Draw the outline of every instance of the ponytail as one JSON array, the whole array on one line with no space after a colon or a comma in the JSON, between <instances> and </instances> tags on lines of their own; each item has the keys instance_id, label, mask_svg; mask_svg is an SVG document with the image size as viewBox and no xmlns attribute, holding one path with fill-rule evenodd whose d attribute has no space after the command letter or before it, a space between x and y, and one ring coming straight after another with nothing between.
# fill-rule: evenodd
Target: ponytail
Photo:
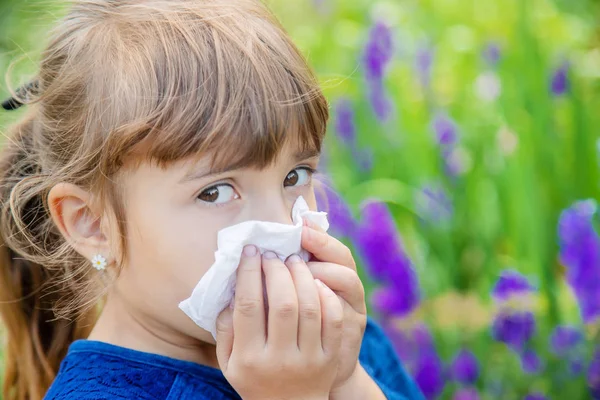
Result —
<instances>
[{"instance_id":1,"label":"ponytail","mask_svg":"<svg viewBox=\"0 0 600 400\"><path fill-rule=\"evenodd\" d=\"M86 335L90 320L85 318L77 322L56 318L54 313L57 303L70 294L54 283L64 278L64 272L41 264L58 238L56 230L47 230L51 221L44 205L45 188L40 167L35 163L34 134L36 127L35 114L31 114L15 126L3 147L0 162L0 309L5 338L3 400L37 400L42 398L53 380L71 342Z\"/></svg>"}]
</instances>

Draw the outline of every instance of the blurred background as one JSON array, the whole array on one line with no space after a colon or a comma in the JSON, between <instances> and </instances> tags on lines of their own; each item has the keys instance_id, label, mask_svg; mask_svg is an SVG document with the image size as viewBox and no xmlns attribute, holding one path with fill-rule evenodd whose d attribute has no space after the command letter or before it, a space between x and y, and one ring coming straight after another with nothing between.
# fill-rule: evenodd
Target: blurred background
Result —
<instances>
[{"instance_id":1,"label":"blurred background","mask_svg":"<svg viewBox=\"0 0 600 400\"><path fill-rule=\"evenodd\" d=\"M598 25L600 2L593 0L270 0L270 4L318 74L331 105L331 117L321 169L328 188L320 197L320 205L329 210L333 232L354 250L367 289L370 314L383 324L398 354L428 399L600 399L600 238L598 231L597 199L600 187L600 32ZM67 10L61 1L0 0L0 74L9 78L0 85L1 98L33 76L48 29ZM23 110L0 113L0 133L22 114Z\"/></svg>"}]
</instances>

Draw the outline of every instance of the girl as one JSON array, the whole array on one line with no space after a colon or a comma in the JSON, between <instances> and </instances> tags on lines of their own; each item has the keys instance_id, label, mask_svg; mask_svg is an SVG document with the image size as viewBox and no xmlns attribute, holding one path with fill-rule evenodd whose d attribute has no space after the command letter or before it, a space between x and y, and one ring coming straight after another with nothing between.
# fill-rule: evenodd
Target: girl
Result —
<instances>
[{"instance_id":1,"label":"girl","mask_svg":"<svg viewBox=\"0 0 600 400\"><path fill-rule=\"evenodd\" d=\"M270 251L261 256L253 246L245 247L239 269L235 301L219 317L217 340L194 324L178 307L213 262L217 230L249 219L291 223L291 205L301 195L316 209L313 180L328 117L328 106L310 69L279 23L258 0L79 0L53 32L35 80L3 104L9 110L28 103L28 114L13 128L3 150L1 185L1 309L6 329L4 399L12 399L278 399L421 399L413 382L408 378L379 327L366 317L364 294L351 252L338 241L311 226L304 226L302 246L315 256L309 264L294 255L283 263ZM263 286L269 303L263 304Z\"/></svg>"}]
</instances>

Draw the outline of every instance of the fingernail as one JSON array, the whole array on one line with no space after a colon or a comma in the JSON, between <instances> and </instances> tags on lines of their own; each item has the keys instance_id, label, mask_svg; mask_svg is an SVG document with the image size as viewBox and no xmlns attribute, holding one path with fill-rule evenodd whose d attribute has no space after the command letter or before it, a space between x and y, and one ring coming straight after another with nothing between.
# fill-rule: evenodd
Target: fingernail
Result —
<instances>
[{"instance_id":1,"label":"fingernail","mask_svg":"<svg viewBox=\"0 0 600 400\"><path fill-rule=\"evenodd\" d=\"M274 252L270 251L266 251L263 255L264 258L267 259L273 259L277 257L277 256Z\"/></svg>"},{"instance_id":2,"label":"fingernail","mask_svg":"<svg viewBox=\"0 0 600 400\"><path fill-rule=\"evenodd\" d=\"M252 257L256 255L257 254L257 250L255 246L251 245L246 245L243 250L243 254L247 257Z\"/></svg>"},{"instance_id":3,"label":"fingernail","mask_svg":"<svg viewBox=\"0 0 600 400\"><path fill-rule=\"evenodd\" d=\"M297 254L293 254L287 258L287 263L297 263L303 260Z\"/></svg>"}]
</instances>

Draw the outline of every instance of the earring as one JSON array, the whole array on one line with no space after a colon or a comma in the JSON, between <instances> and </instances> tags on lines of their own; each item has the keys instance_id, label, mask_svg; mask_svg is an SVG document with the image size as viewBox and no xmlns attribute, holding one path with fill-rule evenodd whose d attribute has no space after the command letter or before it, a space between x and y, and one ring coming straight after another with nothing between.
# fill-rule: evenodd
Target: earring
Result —
<instances>
[{"instance_id":1,"label":"earring","mask_svg":"<svg viewBox=\"0 0 600 400\"><path fill-rule=\"evenodd\" d=\"M92 262L92 266L98 270L103 270L106 268L107 262L105 258L100 254L96 254L92 259L91 262Z\"/></svg>"}]
</instances>

